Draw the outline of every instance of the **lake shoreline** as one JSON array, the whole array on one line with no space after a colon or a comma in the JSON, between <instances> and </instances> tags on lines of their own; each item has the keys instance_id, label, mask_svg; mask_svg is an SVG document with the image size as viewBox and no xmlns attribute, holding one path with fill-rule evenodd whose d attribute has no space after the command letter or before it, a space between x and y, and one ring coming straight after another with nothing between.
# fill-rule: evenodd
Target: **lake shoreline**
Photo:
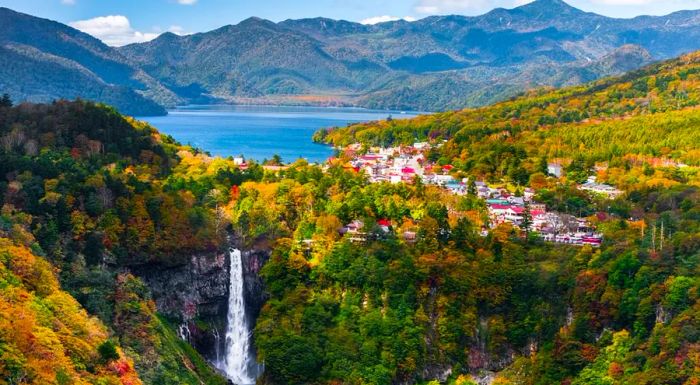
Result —
<instances>
[{"instance_id":1,"label":"lake shoreline","mask_svg":"<svg viewBox=\"0 0 700 385\"><path fill-rule=\"evenodd\" d=\"M262 161L278 154L286 163L302 158L310 162L323 163L334 154L335 149L329 145L317 143L312 140L313 133L322 128L342 127L350 124L389 119L406 119L419 115L412 112L373 110L357 107L278 106L229 105L219 104L215 105L187 105L168 110L168 115L157 117L137 117L137 119L145 121L184 144L192 145L215 156L240 156L258 161Z\"/></svg>"}]
</instances>

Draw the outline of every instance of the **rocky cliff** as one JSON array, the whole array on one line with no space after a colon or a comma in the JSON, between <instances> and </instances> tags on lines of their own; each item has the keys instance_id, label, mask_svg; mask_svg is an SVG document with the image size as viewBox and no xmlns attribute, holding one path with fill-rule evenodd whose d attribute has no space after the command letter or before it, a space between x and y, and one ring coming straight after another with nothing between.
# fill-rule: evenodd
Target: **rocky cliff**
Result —
<instances>
[{"instance_id":1,"label":"rocky cliff","mask_svg":"<svg viewBox=\"0 0 700 385\"><path fill-rule=\"evenodd\" d=\"M230 256L228 250L192 255L186 264L170 267L159 265L150 265L137 268L133 272L143 279L149 287L159 312L179 326L178 331L181 337L188 340L201 354L211 362L216 362L220 360L224 351L225 336L230 280L229 276ZM229 247L236 248L241 247L243 262L247 313L250 317L249 324L253 325L266 299L264 285L259 275L260 270L269 257L269 250L258 248L242 248L240 241L232 240Z\"/></svg>"}]
</instances>

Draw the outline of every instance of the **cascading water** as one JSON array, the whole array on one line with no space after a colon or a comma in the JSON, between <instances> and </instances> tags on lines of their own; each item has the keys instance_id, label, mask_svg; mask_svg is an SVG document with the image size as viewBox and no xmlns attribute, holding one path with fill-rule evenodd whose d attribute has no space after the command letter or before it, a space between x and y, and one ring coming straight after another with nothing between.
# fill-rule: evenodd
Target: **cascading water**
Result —
<instances>
[{"instance_id":1,"label":"cascading water","mask_svg":"<svg viewBox=\"0 0 700 385\"><path fill-rule=\"evenodd\" d=\"M229 298L225 344L225 355L222 361L217 365L235 385L247 385L254 384L261 370L260 366L256 361L251 348L251 335L246 314L244 295L244 280L241 251L233 248L230 252L230 283Z\"/></svg>"}]
</instances>

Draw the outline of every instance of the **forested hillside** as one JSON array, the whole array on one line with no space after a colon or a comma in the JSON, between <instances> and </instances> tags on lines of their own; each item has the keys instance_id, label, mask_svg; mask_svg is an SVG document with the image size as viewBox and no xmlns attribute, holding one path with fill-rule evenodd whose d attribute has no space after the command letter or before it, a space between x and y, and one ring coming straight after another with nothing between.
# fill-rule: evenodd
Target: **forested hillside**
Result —
<instances>
[{"instance_id":1,"label":"forested hillside","mask_svg":"<svg viewBox=\"0 0 700 385\"><path fill-rule=\"evenodd\" d=\"M132 362L110 339L105 326L93 316L89 316L69 294L61 290L52 265L33 251L38 249L31 233L27 231L27 216L17 215L11 222L6 214L2 216L0 247L0 384L81 384L102 383L132 385L141 384Z\"/></svg>"},{"instance_id":2,"label":"forested hillside","mask_svg":"<svg viewBox=\"0 0 700 385\"><path fill-rule=\"evenodd\" d=\"M107 103L114 106L124 113L137 116L165 114L165 110L158 103L172 103L176 98L156 81L129 63L124 57L97 39L60 23L27 15L0 7L0 89L12 95L15 100L34 102L47 102L62 98L69 99L82 98Z\"/></svg>"},{"instance_id":3,"label":"forested hillside","mask_svg":"<svg viewBox=\"0 0 700 385\"><path fill-rule=\"evenodd\" d=\"M124 117L111 108L90 103L62 101L47 105L22 104L16 107L0 106L0 156L2 207L3 264L5 273L0 284L7 325L0 334L0 372L6 373L5 383L68 384L100 377L126 376L123 384L136 384L139 380L133 372L131 361L142 381L148 384L219 384L224 382L191 347L179 339L167 321L158 315L147 287L130 272L130 267L151 263L167 266L178 263L194 250L209 250L222 247L223 234L217 227L214 210L218 197L210 194L216 182L229 186L243 177L230 166L214 176L180 173L178 167L196 156L193 150L181 147L149 126ZM110 345L96 349L108 339L122 349ZM57 274L64 292L58 291ZM46 354L36 350L45 345Z\"/></svg>"},{"instance_id":4,"label":"forested hillside","mask_svg":"<svg viewBox=\"0 0 700 385\"><path fill-rule=\"evenodd\" d=\"M508 98L532 87L573 85L637 68L656 60L669 58L697 49L696 12L692 11L657 17L615 19L579 10L559 0L539 0L513 9L498 8L486 14L472 17L457 15L428 17L414 22L396 21L372 25L322 18L291 20L275 23L255 17L208 32L185 36L165 34L150 42L123 47L118 50L146 72L188 100L205 101L213 97L222 101L240 103L303 104L307 103L352 105L381 109L424 111L441 111L488 104Z\"/></svg>"},{"instance_id":5,"label":"forested hillside","mask_svg":"<svg viewBox=\"0 0 700 385\"><path fill-rule=\"evenodd\" d=\"M699 115L696 107L700 102L698 83L700 79L700 54L694 53L680 58L647 67L620 77L609 78L579 86L556 90L538 89L512 100L481 108L427 115L410 120L393 120L354 125L342 128L319 130L314 139L342 146L358 142L370 145L410 144L417 140L446 140L443 147L431 155L443 164L452 163L459 170L482 177L498 179L511 176L524 170L521 176L536 171L543 159L582 158L591 166L596 162L612 162L630 155L645 157L668 157L678 162L697 165L700 160L698 152L699 135L696 126ZM523 185L528 181L521 178L516 181Z\"/></svg>"},{"instance_id":6,"label":"forested hillside","mask_svg":"<svg viewBox=\"0 0 700 385\"><path fill-rule=\"evenodd\" d=\"M557 91L534 91L518 99L485 108L420 117L412 120L378 122L319 132L316 138L336 144L392 145L426 141L437 144L427 155L427 160L450 166L453 174L491 182L516 192L527 186L535 190L535 199L558 211L587 217L605 236L600 249L545 244L516 227L502 225L480 236L485 222L483 202L470 194L459 198L436 187L375 184L365 186L356 179L341 179L335 186L320 176L310 185L308 172L289 172L299 185L281 188L288 200L314 208L286 231L290 240L278 244L277 253L263 271L272 295L257 326L258 345L267 364L267 375L280 383L330 382L383 383L438 379L461 384L489 378L499 384L691 384L697 381L698 280L700 183L697 90L698 54L693 54L620 77ZM591 174L626 191L626 195L610 200L581 191L576 187ZM328 229L360 217L369 228L362 248ZM557 161L566 173L559 179L546 175L548 163ZM388 219L393 226L388 233L373 224ZM304 360L289 362L283 358L303 353ZM404 240L406 230L417 233L416 241ZM243 200L238 210L255 213ZM250 186L255 197L260 187Z\"/></svg>"},{"instance_id":7,"label":"forested hillside","mask_svg":"<svg viewBox=\"0 0 700 385\"><path fill-rule=\"evenodd\" d=\"M406 122L393 120L318 132L317 139L343 145L360 142L365 146L429 142L425 162L444 167L456 177L489 182L517 199L528 186L537 202L566 215L581 217L604 236L600 247L545 242L526 227L504 223L490 227L486 203L469 188L462 196L414 178L410 183L369 183L367 176L350 165L344 153L323 168L300 161L287 167L242 166L181 145L146 124L121 116L113 109L87 102L57 102L45 105L0 103L0 193L2 197L0 255L0 305L7 309L0 322L0 366L6 383L60 384L94 382L143 384L221 384L225 382L190 346L176 336L170 321L158 313L149 287L133 273L146 266L161 271L186 262L195 252L225 250L228 236L239 238L242 247L266 249L271 257L261 270L268 299L254 327L254 341L266 374L258 381L267 384L474 384L695 384L699 382L700 144L697 84L700 73L700 55L692 54L616 78L556 91L542 90L490 107L421 117ZM620 188L623 194L611 199L579 189L589 175ZM548 175L549 162L563 166L561 178Z\"/></svg>"},{"instance_id":8,"label":"forested hillside","mask_svg":"<svg viewBox=\"0 0 700 385\"><path fill-rule=\"evenodd\" d=\"M277 23L254 17L210 31L182 36L167 32L152 41L120 47L109 47L98 40L67 25L0 8L0 87L17 101L47 102L62 98L82 98L110 104L123 113L135 116L165 114L164 106L219 103L298 105L347 105L381 109L440 111L485 105L511 97L534 87L575 85L638 68L653 61L671 58L700 48L699 12L684 11L662 16L618 19L581 11L560 0L538 0L512 9L498 8L479 16L434 16L411 22L401 20L371 25L321 18L290 20Z\"/></svg>"},{"instance_id":9,"label":"forested hillside","mask_svg":"<svg viewBox=\"0 0 700 385\"><path fill-rule=\"evenodd\" d=\"M375 384L437 380L464 385L496 377L495 384L599 383L604 384L691 384L697 380L698 270L699 232L697 178L671 187L647 185L615 201L599 200L551 180L537 187L542 201L577 215L582 207L606 238L602 248L550 245L522 235L519 228L503 224L484 237L479 234L484 222L482 202L472 196L457 197L437 187L377 184L365 185L361 176L339 169L325 175L299 164L286 172L286 177L274 184L244 184L234 212L236 228L252 236L275 237L275 252L262 273L271 296L255 328L256 344L266 365L266 380L278 384L332 383ZM363 241L338 235L338 227L360 217L364 224ZM417 234L415 241L405 240L406 231ZM388 231L376 224L380 221L392 223Z\"/></svg>"}]
</instances>

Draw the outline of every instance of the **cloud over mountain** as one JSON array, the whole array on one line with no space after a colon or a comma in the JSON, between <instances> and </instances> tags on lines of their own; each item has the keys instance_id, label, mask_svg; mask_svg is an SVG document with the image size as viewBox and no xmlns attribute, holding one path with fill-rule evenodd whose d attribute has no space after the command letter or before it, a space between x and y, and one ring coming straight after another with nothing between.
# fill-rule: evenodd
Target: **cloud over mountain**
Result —
<instances>
[{"instance_id":1,"label":"cloud over mountain","mask_svg":"<svg viewBox=\"0 0 700 385\"><path fill-rule=\"evenodd\" d=\"M90 19L77 21L69 23L72 27L89 34L101 40L108 45L113 46L122 46L133 43L137 43L149 41L157 37L158 33L148 32L141 32L132 28L129 20L126 16L120 15L110 15L97 17Z\"/></svg>"}]
</instances>

